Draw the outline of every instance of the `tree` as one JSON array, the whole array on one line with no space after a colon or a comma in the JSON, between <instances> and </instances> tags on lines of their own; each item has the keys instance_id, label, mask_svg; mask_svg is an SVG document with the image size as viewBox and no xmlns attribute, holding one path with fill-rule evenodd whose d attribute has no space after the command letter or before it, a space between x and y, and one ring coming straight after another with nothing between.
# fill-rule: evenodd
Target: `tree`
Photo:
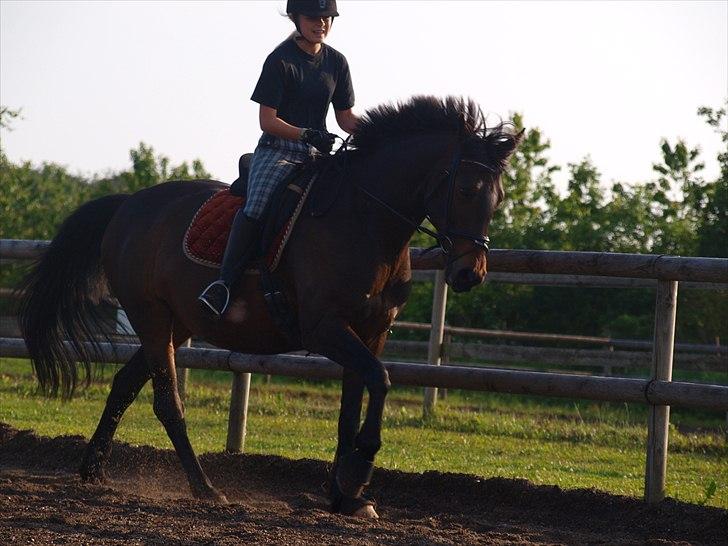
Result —
<instances>
[{"instance_id":1,"label":"tree","mask_svg":"<svg viewBox=\"0 0 728 546\"><path fill-rule=\"evenodd\" d=\"M720 171L719 178L707 186L705 193L706 199L699 222L698 230L698 250L702 256L728 257L728 205L728 128L726 128L728 101L722 109L714 109L707 107L698 108L698 113L720 136L723 147L717 157L719 163Z\"/></svg>"},{"instance_id":2,"label":"tree","mask_svg":"<svg viewBox=\"0 0 728 546\"><path fill-rule=\"evenodd\" d=\"M203 179L208 179L212 176L206 171L202 162L198 159L193 160L190 165L186 161L176 166L172 166L168 157L155 154L153 147L140 141L139 146L129 152L132 167L130 171L123 171L104 179L92 181L94 197L113 193L133 193L140 190L168 180Z\"/></svg>"},{"instance_id":3,"label":"tree","mask_svg":"<svg viewBox=\"0 0 728 546\"><path fill-rule=\"evenodd\" d=\"M580 250L603 251L608 249L602 226L603 220L604 193L600 185L600 174L589 158L585 158L580 163L568 164L570 175L567 188L568 194L557 201L553 217L556 248L563 250Z\"/></svg>"},{"instance_id":4,"label":"tree","mask_svg":"<svg viewBox=\"0 0 728 546\"><path fill-rule=\"evenodd\" d=\"M505 197L493 220L493 229L497 234L497 245L508 248L526 248L537 249L550 248L554 237L552 222L553 206L558 199L551 176L561 168L550 163L546 153L551 147L550 141L544 138L539 127L525 130L521 143L509 160L509 165L502 177L505 190ZM516 131L524 130L523 115L514 112L512 121Z\"/></svg>"}]
</instances>

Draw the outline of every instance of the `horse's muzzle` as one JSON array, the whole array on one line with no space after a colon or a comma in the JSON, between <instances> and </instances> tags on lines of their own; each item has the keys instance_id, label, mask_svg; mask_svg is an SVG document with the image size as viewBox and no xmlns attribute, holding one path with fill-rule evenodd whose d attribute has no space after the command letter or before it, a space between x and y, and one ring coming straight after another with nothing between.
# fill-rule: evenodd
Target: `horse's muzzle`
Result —
<instances>
[{"instance_id":1,"label":"horse's muzzle","mask_svg":"<svg viewBox=\"0 0 728 546\"><path fill-rule=\"evenodd\" d=\"M478 252L476 253L465 253L459 258L450 263L446 269L446 282L455 293L465 292L483 283L485 279L487 271L487 259L484 252Z\"/></svg>"},{"instance_id":2,"label":"horse's muzzle","mask_svg":"<svg viewBox=\"0 0 728 546\"><path fill-rule=\"evenodd\" d=\"M458 293L468 291L474 287L482 284L485 278L485 274L481 274L470 268L462 268L447 276L446 278L448 283L454 292Z\"/></svg>"}]
</instances>

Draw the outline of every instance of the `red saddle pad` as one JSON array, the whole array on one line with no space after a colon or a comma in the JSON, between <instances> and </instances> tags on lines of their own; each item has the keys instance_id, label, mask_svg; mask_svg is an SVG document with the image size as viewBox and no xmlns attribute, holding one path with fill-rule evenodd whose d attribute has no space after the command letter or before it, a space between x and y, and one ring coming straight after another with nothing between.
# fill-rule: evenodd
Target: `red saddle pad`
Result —
<instances>
[{"instance_id":1,"label":"red saddle pad","mask_svg":"<svg viewBox=\"0 0 728 546\"><path fill-rule=\"evenodd\" d=\"M202 205L193 218L184 238L184 251L188 258L195 262L214 267L219 267L222 261L234 215L244 202L244 197L232 196L227 188L217 192Z\"/></svg>"},{"instance_id":2,"label":"red saddle pad","mask_svg":"<svg viewBox=\"0 0 728 546\"><path fill-rule=\"evenodd\" d=\"M221 265L233 219L237 211L244 204L245 198L231 195L229 189L223 189L218 191L204 203L196 213L187 229L183 241L183 250L186 256L194 262L205 266L217 268ZM288 221L272 243L265 256L268 267L271 271L276 268L281 255L305 199L304 195L292 218Z\"/></svg>"}]
</instances>

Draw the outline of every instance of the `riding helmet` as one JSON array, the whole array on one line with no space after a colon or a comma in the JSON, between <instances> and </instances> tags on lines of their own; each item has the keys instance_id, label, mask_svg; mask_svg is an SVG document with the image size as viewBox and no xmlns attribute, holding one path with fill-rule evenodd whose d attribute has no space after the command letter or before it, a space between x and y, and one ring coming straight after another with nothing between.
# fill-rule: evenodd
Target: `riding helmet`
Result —
<instances>
[{"instance_id":1,"label":"riding helmet","mask_svg":"<svg viewBox=\"0 0 728 546\"><path fill-rule=\"evenodd\" d=\"M339 16L337 9L336 0L287 0L287 4L286 11L288 14L301 15L312 17L335 17Z\"/></svg>"}]
</instances>

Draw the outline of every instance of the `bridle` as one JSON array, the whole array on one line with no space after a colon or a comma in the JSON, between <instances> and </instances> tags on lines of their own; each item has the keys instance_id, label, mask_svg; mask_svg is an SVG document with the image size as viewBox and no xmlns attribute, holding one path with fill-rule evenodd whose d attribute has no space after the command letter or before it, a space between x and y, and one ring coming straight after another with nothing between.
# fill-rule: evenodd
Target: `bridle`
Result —
<instances>
[{"instance_id":1,"label":"bridle","mask_svg":"<svg viewBox=\"0 0 728 546\"><path fill-rule=\"evenodd\" d=\"M497 172L494 168L478 161L462 158L462 146L458 145L453 155L450 167L446 172L448 187L444 224L444 229L440 232L432 232L424 227L422 232L434 237L442 251L448 258L448 264L473 251L479 249L483 250L486 255L489 251L490 238L486 235L475 235L450 229L450 216L454 195L456 174L461 164L475 165L492 173ZM473 247L468 251L453 258L449 256L454 248L453 239L463 239L472 243ZM436 184L425 198L425 207L430 200L440 184Z\"/></svg>"},{"instance_id":2,"label":"bridle","mask_svg":"<svg viewBox=\"0 0 728 546\"><path fill-rule=\"evenodd\" d=\"M445 171L445 175L440 183L435 184L425 197L425 207L445 179L448 184L448 190L444 226L442 230L432 230L415 222L405 215L362 186L357 184L356 188L371 199L417 231L433 238L438 243L428 250L434 249L439 247L447 257L446 266L466 255L477 250L481 250L487 255L490 249L490 238L486 235L475 235L450 229L450 213L454 196L455 182L457 172L461 164L471 164L495 173L496 169L481 162L462 158L462 147L460 143L456 148L451 161L449 169ZM455 257L451 255L454 249L454 239L462 239L472 243L471 249ZM346 150L351 136L346 139L342 139L342 144L337 150L334 155ZM343 171L347 170L344 163ZM430 220L430 214L425 217Z\"/></svg>"}]
</instances>

